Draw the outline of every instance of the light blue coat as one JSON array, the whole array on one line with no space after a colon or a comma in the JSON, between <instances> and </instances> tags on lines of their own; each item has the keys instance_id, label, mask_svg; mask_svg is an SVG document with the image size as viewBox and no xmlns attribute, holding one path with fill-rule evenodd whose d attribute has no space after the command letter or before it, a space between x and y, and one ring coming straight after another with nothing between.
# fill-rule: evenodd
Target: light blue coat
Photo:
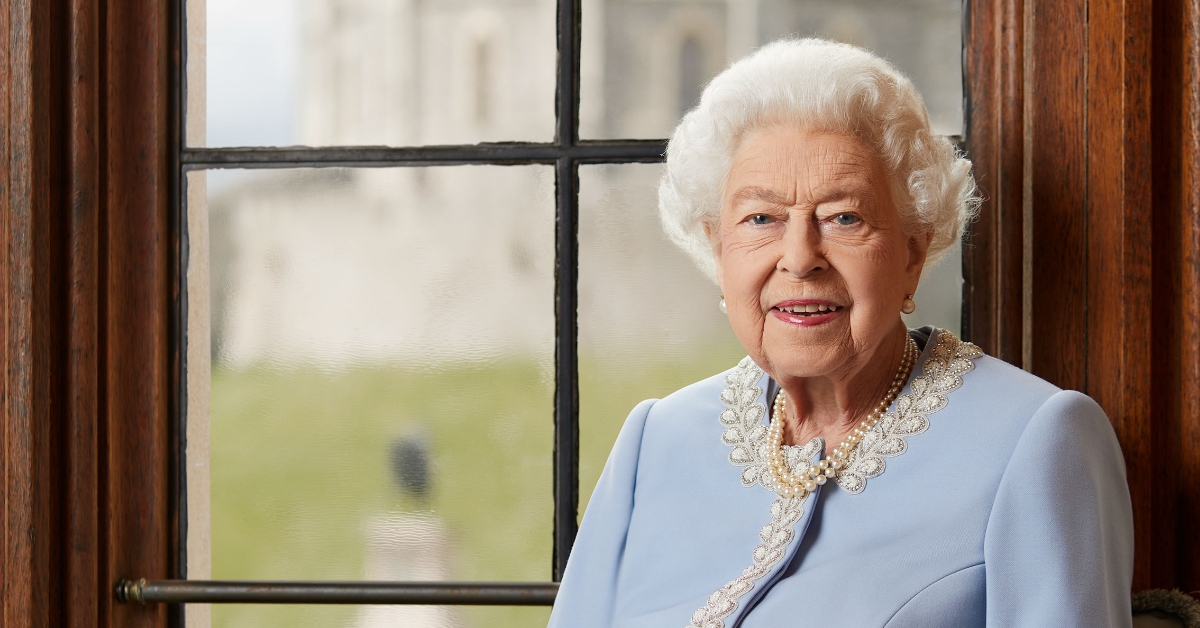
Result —
<instances>
[{"instance_id":1,"label":"light blue coat","mask_svg":"<svg viewBox=\"0 0 1200 628\"><path fill-rule=\"evenodd\" d=\"M708 628L851 627L969 628L973 627L1066 628L1129 627L1133 556L1132 514L1121 451L1105 414L1090 398L1055 386L981 352L944 331L927 328L910 332L924 350L912 377L886 417L860 445L845 474L803 500L779 498L761 484L761 432L776 385L747 359L734 369L635 408L624 425L586 511L550 621L551 628L685 628L690 623ZM820 439L788 451L793 462L821 459Z\"/></svg>"}]
</instances>

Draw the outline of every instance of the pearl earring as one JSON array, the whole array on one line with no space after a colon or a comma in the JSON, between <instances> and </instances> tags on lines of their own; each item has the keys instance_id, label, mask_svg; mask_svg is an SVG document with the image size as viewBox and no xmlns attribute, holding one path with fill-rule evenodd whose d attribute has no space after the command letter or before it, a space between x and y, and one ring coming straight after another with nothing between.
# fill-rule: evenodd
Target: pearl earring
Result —
<instances>
[{"instance_id":1,"label":"pearl earring","mask_svg":"<svg viewBox=\"0 0 1200 628\"><path fill-rule=\"evenodd\" d=\"M912 314L916 309L916 305L912 298L913 294L908 294L904 300L901 309L902 313L907 314Z\"/></svg>"},{"instance_id":2,"label":"pearl earring","mask_svg":"<svg viewBox=\"0 0 1200 628\"><path fill-rule=\"evenodd\" d=\"M725 299L724 299L723 294L718 305L720 310L723 314L727 314L727 308Z\"/></svg>"}]
</instances>

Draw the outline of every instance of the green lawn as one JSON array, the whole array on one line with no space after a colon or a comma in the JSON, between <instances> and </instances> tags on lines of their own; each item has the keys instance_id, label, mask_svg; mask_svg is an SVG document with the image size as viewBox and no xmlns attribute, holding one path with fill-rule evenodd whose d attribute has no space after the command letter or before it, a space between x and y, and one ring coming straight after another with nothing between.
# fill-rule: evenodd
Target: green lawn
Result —
<instances>
[{"instance_id":1,"label":"green lawn","mask_svg":"<svg viewBox=\"0 0 1200 628\"><path fill-rule=\"evenodd\" d=\"M213 577L235 579L364 579L367 523L386 515L419 511L439 519L450 538L450 578L469 580L546 580L550 578L552 511L552 410L553 374L550 365L518 360L483 365L426 369L387 367L324 370L316 368L219 370L213 373L211 431ZM585 358L581 363L581 503L585 505L625 415L639 400L665 395L682 386L732 366L744 354L729 344L653 361ZM339 606L215 606L213 627L354 627L359 609ZM431 454L432 489L426 501L403 495L391 479L387 451L400 437L423 440ZM464 607L458 610L463 628L513 628L545 625L548 608Z\"/></svg>"}]
</instances>

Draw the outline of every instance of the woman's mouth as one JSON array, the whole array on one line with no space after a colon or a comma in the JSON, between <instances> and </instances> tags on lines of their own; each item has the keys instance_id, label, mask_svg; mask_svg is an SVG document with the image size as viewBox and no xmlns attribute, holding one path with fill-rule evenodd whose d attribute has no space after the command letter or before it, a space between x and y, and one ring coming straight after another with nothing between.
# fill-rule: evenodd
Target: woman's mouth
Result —
<instances>
[{"instance_id":1,"label":"woman's mouth","mask_svg":"<svg viewBox=\"0 0 1200 628\"><path fill-rule=\"evenodd\" d=\"M792 301L778 304L772 308L772 312L776 318L786 323L802 326L813 326L823 324L838 317L845 307L828 302L816 301Z\"/></svg>"}]
</instances>

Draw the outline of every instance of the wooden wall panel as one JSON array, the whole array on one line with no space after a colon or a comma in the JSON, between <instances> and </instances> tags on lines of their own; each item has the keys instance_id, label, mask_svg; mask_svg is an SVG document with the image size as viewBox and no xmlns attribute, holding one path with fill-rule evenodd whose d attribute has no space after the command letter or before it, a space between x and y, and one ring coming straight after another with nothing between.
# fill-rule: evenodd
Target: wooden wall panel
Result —
<instances>
[{"instance_id":1,"label":"wooden wall panel","mask_svg":"<svg viewBox=\"0 0 1200 628\"><path fill-rule=\"evenodd\" d=\"M963 333L990 354L1020 366L1022 358L1023 277L1024 107L1023 100L1024 0L997 0L993 2L966 2L964 20L965 58L964 94L967 147L981 195L985 198L979 219L971 226L964 250L964 302Z\"/></svg>"},{"instance_id":2,"label":"wooden wall panel","mask_svg":"<svg viewBox=\"0 0 1200 628\"><path fill-rule=\"evenodd\" d=\"M0 55L5 56L1 80L4 142L0 145L6 170L0 190L0 208L3 212L3 290L4 294L3 397L2 455L4 490L3 571L3 607L0 619L4 626L48 625L46 600L37 595L35 585L47 579L37 565L44 554L36 541L40 509L36 489L30 366L31 346L30 327L32 287L31 214L28 210L32 193L31 174L32 115L30 75L32 53L30 0L16 0L0 6L4 29Z\"/></svg>"},{"instance_id":3,"label":"wooden wall panel","mask_svg":"<svg viewBox=\"0 0 1200 628\"><path fill-rule=\"evenodd\" d=\"M1187 385L1181 387L1181 401L1176 415L1184 422L1180 434L1181 515L1176 521L1176 537L1193 539L1181 553L1178 580L1185 583L1189 590L1200 589L1200 543L1195 532L1200 526L1200 0L1187 0L1179 3L1178 17L1170 22L1180 31L1177 61L1181 69L1179 108L1183 114L1177 129L1165 129L1163 133L1177 133L1181 139L1179 151L1167 158L1179 165L1179 180L1165 185L1179 188L1179 203L1164 207L1164 211L1176 211L1181 215L1180 247L1185 254L1179 265L1182 270L1183 297L1177 315L1181 322L1179 368L1181 379Z\"/></svg>"},{"instance_id":4,"label":"wooden wall panel","mask_svg":"<svg viewBox=\"0 0 1200 628\"><path fill-rule=\"evenodd\" d=\"M1026 0L1020 21L1003 3L971 2L966 41L969 120L967 147L988 200L971 242L976 250L964 260L970 303L969 336L990 351L1063 387L1082 390L1097 400L1108 413L1124 449L1135 514L1137 552L1134 588L1200 589L1200 434L1200 161L1200 95L1198 42L1200 0ZM1001 67L1022 67L1019 100ZM1005 283L1016 281L1024 291L1023 307L1014 307ZM1010 202L1015 186L1002 178L1005 171L1021 175L1021 202ZM1000 34L1020 30L1023 47L1004 46ZM1021 264L1014 263L1018 224L1024 224ZM1021 169L1011 154L1016 136L1022 137ZM1018 334L1024 347L1020 361L1013 358L1012 342ZM997 181L998 194L989 189L988 181Z\"/></svg>"},{"instance_id":5,"label":"wooden wall panel","mask_svg":"<svg viewBox=\"0 0 1200 628\"><path fill-rule=\"evenodd\" d=\"M10 264L7 253L10 249L11 183L10 171L12 138L9 132L12 116L10 99L14 57L10 49L12 42L10 37L11 5L2 5L0 9L0 169L0 279L0 343L0 404L6 416L0 424L0 476L3 480L0 513L0 571L10 574L23 559L21 550L17 543L11 540L25 507L19 500L10 478L15 470L8 458L16 451L11 442L17 420L8 418L11 379L7 366L10 362L9 339L9 311ZM26 602L6 577L0 577L0 625L6 626L15 623L10 617L20 613Z\"/></svg>"},{"instance_id":6,"label":"wooden wall panel","mask_svg":"<svg viewBox=\"0 0 1200 628\"><path fill-rule=\"evenodd\" d=\"M171 167L168 20L167 3L154 0L111 0L108 4L104 53L108 69L105 90L108 105L107 200L107 293L105 334L108 339L106 412L111 418L107 445L111 564L106 575L110 583L121 577L171 578L170 542L174 519L168 506L169 412L174 386L169 369L173 349L171 324L173 278L170 193ZM168 610L164 605L113 605L113 624L128 628L165 625Z\"/></svg>"},{"instance_id":7,"label":"wooden wall panel","mask_svg":"<svg viewBox=\"0 0 1200 628\"><path fill-rule=\"evenodd\" d=\"M1152 564L1151 580L1157 587L1177 583L1189 590L1200 590L1200 543L1195 532L1200 523L1200 320L1200 109L1200 2L1193 0L1154 3L1153 13L1151 129L1152 169L1152 341L1150 346L1152 441L1155 471L1152 513L1161 536L1170 540L1151 546Z\"/></svg>"},{"instance_id":8,"label":"wooden wall panel","mask_svg":"<svg viewBox=\"0 0 1200 628\"><path fill-rule=\"evenodd\" d=\"M1150 207L1151 154L1148 141L1151 86L1149 62L1152 24L1149 4L1114 0L1091 0L1089 7L1087 66L1087 209L1084 215L1087 258L1083 267L1086 279L1086 390L1108 413L1124 449L1137 530L1157 535L1159 526L1153 515L1152 487L1157 478L1151 441L1148 338L1151 332L1151 220L1146 208ZM1152 552L1144 550L1135 556L1141 587L1148 586L1153 567ZM1174 544L1168 534L1160 543L1165 548ZM1142 545L1148 547L1156 541L1143 538Z\"/></svg>"},{"instance_id":9,"label":"wooden wall panel","mask_svg":"<svg viewBox=\"0 0 1200 628\"><path fill-rule=\"evenodd\" d=\"M1085 360L1087 291L1086 254L1086 91L1087 29L1088 3L1058 0L1027 0L1025 8L1025 92L1026 158L1025 184L1030 243L1027 262L1033 271L1026 275L1028 329L1024 330L1026 346L1023 366L1064 388L1085 390L1087 385Z\"/></svg>"},{"instance_id":10,"label":"wooden wall panel","mask_svg":"<svg viewBox=\"0 0 1200 628\"><path fill-rule=\"evenodd\" d=\"M8 54L5 78L8 144L5 148L5 183L8 193L4 205L5 309L3 316L5 342L3 427L4 436L5 592L3 619L8 626L56 626L64 623L63 502L65 478L60 469L63 458L62 411L66 391L65 328L60 324L66 309L66 247L64 222L40 210L43 203L62 203L66 197L62 161L65 150L65 104L60 97L62 89L51 76L64 76L63 38L65 21L61 5L25 1L4 5Z\"/></svg>"},{"instance_id":11,"label":"wooden wall panel","mask_svg":"<svg viewBox=\"0 0 1200 628\"><path fill-rule=\"evenodd\" d=\"M68 383L65 413L65 497L64 528L66 599L72 600L65 609L64 627L83 628L101 623L101 603L106 597L97 586L106 557L101 537L100 444L106 421L99 414L101 376L99 336L99 270L102 215L100 167L102 136L100 125L100 63L97 55L99 31L97 2L74 0L68 4L68 112L67 183L70 193L66 210L69 317L66 333L70 351L66 359Z\"/></svg>"},{"instance_id":12,"label":"wooden wall panel","mask_svg":"<svg viewBox=\"0 0 1200 628\"><path fill-rule=\"evenodd\" d=\"M0 447L3 541L0 551L0 628L166 626L166 607L114 604L114 583L122 576L171 577L173 528L168 481L170 403L175 384L169 369L177 349L171 323L174 287L171 191L170 4L154 0L14 0L0 3L0 258L0 350L4 361L0 380Z\"/></svg>"}]
</instances>

